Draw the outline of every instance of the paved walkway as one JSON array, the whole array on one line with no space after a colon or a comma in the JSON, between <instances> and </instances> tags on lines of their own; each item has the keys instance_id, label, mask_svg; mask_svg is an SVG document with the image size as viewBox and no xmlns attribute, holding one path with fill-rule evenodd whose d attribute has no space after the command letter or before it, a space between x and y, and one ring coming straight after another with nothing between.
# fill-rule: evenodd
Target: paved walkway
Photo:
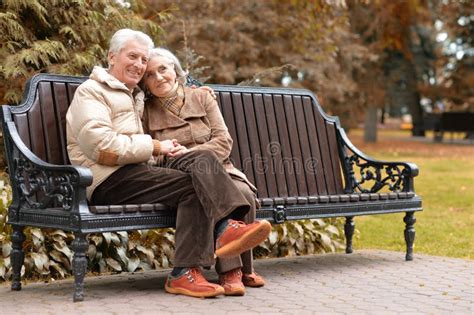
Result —
<instances>
[{"instance_id":1,"label":"paved walkway","mask_svg":"<svg viewBox=\"0 0 474 315\"><path fill-rule=\"evenodd\" d=\"M404 253L373 250L363 250L350 255L336 254L261 260L256 261L256 269L268 280L268 285L260 289L249 288L244 297L220 297L212 299L200 299L166 294L163 289L167 271L154 271L85 278L86 301L79 303L72 303L72 279L51 283L27 283L20 292L12 292L6 284L0 285L0 314L183 314L187 313L202 314L386 314L474 314L474 261L416 254L413 262L404 262ZM208 271L207 278L217 280L214 272Z\"/></svg>"}]
</instances>

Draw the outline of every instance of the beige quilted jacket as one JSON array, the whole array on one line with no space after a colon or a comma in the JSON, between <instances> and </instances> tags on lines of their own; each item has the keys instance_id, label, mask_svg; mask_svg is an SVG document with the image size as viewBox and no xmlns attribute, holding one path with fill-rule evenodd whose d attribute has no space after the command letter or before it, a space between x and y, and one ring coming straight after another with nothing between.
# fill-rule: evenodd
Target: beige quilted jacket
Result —
<instances>
[{"instance_id":1,"label":"beige quilted jacket","mask_svg":"<svg viewBox=\"0 0 474 315\"><path fill-rule=\"evenodd\" d=\"M104 68L95 67L89 79L78 87L66 116L67 147L70 160L73 165L89 167L93 174L93 184L87 188L88 199L92 197L93 190L109 176L123 165L152 161L153 144L150 135L143 134L143 128L140 120L143 113L144 103L144 93L138 89L132 93L125 85L107 72Z\"/></svg>"}]
</instances>

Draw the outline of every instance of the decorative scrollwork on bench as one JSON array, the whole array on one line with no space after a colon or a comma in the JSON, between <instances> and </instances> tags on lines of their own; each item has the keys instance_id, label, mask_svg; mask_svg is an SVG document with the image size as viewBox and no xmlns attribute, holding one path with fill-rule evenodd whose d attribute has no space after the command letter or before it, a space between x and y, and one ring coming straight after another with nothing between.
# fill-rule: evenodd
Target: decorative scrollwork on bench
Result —
<instances>
[{"instance_id":1,"label":"decorative scrollwork on bench","mask_svg":"<svg viewBox=\"0 0 474 315\"><path fill-rule=\"evenodd\" d=\"M78 180L78 176L73 173L69 173L44 169L33 163L29 160L16 148L16 156L14 159L14 168L12 171L15 179L21 191L20 199L28 204L30 208L41 209L51 207L61 207L65 210L71 210L73 203L73 197L74 185Z\"/></svg>"},{"instance_id":2,"label":"decorative scrollwork on bench","mask_svg":"<svg viewBox=\"0 0 474 315\"><path fill-rule=\"evenodd\" d=\"M406 175L409 171L408 166L398 163L380 163L372 161L368 161L355 153L351 152L353 154L346 157L346 162L349 167L349 177L353 191L363 193L375 193L385 188L392 192L396 192L405 191Z\"/></svg>"}]
</instances>

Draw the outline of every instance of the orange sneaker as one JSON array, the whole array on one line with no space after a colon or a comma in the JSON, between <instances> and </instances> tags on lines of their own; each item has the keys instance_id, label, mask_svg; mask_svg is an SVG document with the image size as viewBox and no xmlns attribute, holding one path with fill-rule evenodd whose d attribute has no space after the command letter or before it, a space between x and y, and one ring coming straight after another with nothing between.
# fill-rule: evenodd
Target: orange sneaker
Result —
<instances>
[{"instance_id":1,"label":"orange sneaker","mask_svg":"<svg viewBox=\"0 0 474 315\"><path fill-rule=\"evenodd\" d=\"M242 279L244 286L253 287L261 287L265 285L265 281L262 276L261 276L255 272L250 273L252 274L243 274Z\"/></svg>"},{"instance_id":2,"label":"orange sneaker","mask_svg":"<svg viewBox=\"0 0 474 315\"><path fill-rule=\"evenodd\" d=\"M271 231L271 225L267 220L256 221L248 225L240 221L228 220L228 223L225 229L217 239L216 244L216 256L222 258L231 258L239 255L244 252L253 248L265 240Z\"/></svg>"},{"instance_id":3,"label":"orange sneaker","mask_svg":"<svg viewBox=\"0 0 474 315\"><path fill-rule=\"evenodd\" d=\"M208 297L215 297L224 294L224 289L222 286L208 282L202 274L200 268L189 268L184 274L176 278L169 275L166 281L165 286L165 291L169 293L176 294L180 294L195 297L207 298Z\"/></svg>"},{"instance_id":4,"label":"orange sneaker","mask_svg":"<svg viewBox=\"0 0 474 315\"><path fill-rule=\"evenodd\" d=\"M220 285L224 288L226 296L243 296L245 293L245 288L242 282L242 273L240 268L236 268L227 272L223 274L219 275L219 279Z\"/></svg>"}]
</instances>

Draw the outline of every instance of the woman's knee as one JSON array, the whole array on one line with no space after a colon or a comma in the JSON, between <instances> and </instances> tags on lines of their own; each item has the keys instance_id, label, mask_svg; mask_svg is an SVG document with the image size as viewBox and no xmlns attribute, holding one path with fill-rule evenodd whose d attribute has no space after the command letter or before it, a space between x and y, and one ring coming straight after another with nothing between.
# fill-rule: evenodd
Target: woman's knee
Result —
<instances>
[{"instance_id":1,"label":"woman's knee","mask_svg":"<svg viewBox=\"0 0 474 315\"><path fill-rule=\"evenodd\" d=\"M250 205L250 209L246 215L245 216L244 220L246 223L250 223L254 221L256 216L256 208L257 206L256 195L252 189L250 188L248 184L240 180L234 178L234 182L236 186L245 198L249 203Z\"/></svg>"}]
</instances>

